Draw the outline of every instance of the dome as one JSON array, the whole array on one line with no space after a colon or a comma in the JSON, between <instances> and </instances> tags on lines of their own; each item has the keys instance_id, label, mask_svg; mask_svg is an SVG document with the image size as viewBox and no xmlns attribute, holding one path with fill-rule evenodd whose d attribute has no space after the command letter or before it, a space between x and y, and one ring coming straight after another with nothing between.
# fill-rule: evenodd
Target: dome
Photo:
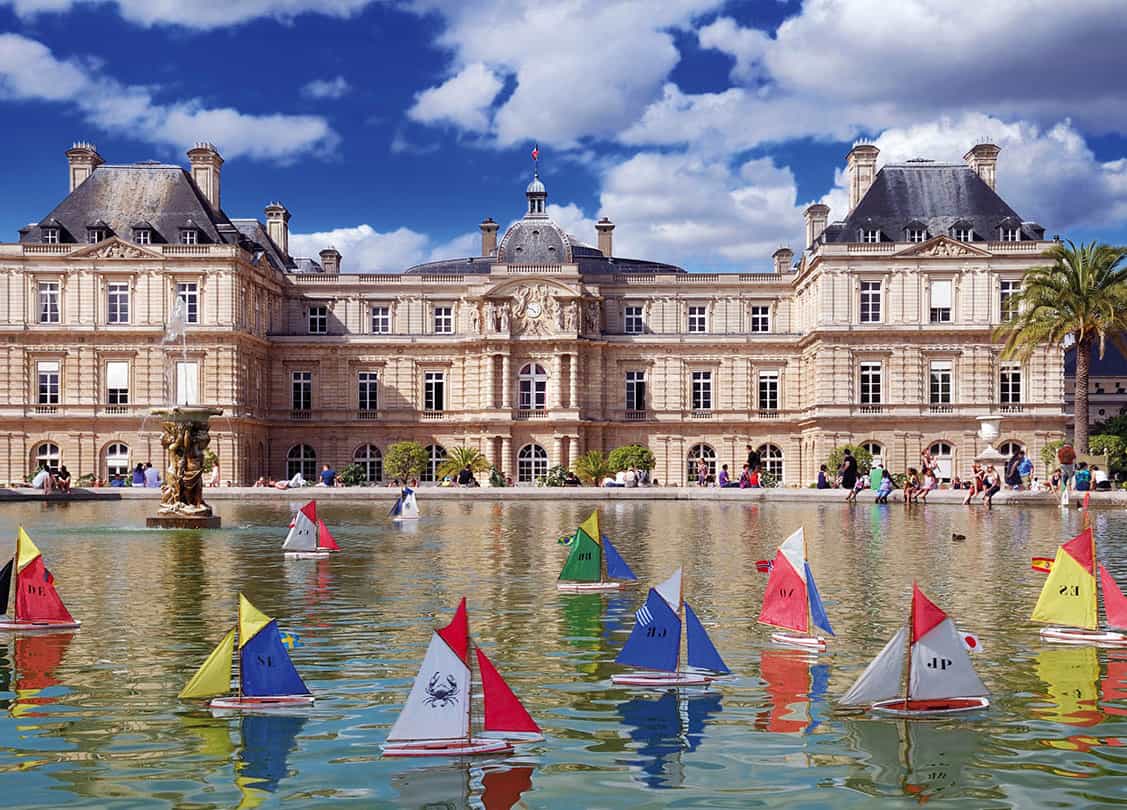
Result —
<instances>
[{"instance_id":1,"label":"dome","mask_svg":"<svg viewBox=\"0 0 1127 810\"><path fill-rule=\"evenodd\" d=\"M528 185L526 189L526 194L546 194L546 189L544 185L537 174L536 174L533 179Z\"/></svg>"},{"instance_id":2,"label":"dome","mask_svg":"<svg viewBox=\"0 0 1127 810\"><path fill-rule=\"evenodd\" d=\"M554 222L546 218L531 218L527 217L512 225L505 234L498 248L497 259L498 263L525 264L570 264L573 260L570 239Z\"/></svg>"}]
</instances>

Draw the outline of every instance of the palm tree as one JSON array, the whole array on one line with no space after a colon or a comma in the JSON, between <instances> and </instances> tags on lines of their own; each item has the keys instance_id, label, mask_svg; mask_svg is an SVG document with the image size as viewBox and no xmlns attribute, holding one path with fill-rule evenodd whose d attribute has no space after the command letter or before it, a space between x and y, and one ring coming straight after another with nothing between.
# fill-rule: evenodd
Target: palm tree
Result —
<instances>
[{"instance_id":1,"label":"palm tree","mask_svg":"<svg viewBox=\"0 0 1127 810\"><path fill-rule=\"evenodd\" d=\"M576 460L573 466L574 471L585 484L595 486L601 485L603 479L614 472L611 468L605 454L598 450L591 450Z\"/></svg>"},{"instance_id":2,"label":"palm tree","mask_svg":"<svg viewBox=\"0 0 1127 810\"><path fill-rule=\"evenodd\" d=\"M1099 358L1103 358L1106 342L1110 339L1127 356L1123 334L1127 329L1127 248L1094 243L1079 245L1055 243L1043 254L1052 264L1031 269L1024 277L1021 290L1009 302L1007 309L1014 316L996 329L996 337L1004 338L1003 358L1026 361L1041 346L1061 346L1071 337L1076 352L1074 443L1078 452L1088 452L1088 397L1089 367L1092 348L1098 345Z\"/></svg>"},{"instance_id":3,"label":"palm tree","mask_svg":"<svg viewBox=\"0 0 1127 810\"><path fill-rule=\"evenodd\" d=\"M444 460L437 469L437 475L441 478L448 476L455 477L467 466L475 473L483 473L490 469L490 463L480 451L470 447L460 446L451 449Z\"/></svg>"}]
</instances>

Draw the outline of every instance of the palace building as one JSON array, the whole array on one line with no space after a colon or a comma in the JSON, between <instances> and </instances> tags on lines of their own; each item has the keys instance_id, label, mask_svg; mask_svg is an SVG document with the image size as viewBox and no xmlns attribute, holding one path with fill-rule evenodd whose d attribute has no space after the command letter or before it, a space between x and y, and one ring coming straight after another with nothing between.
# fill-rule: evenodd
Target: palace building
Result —
<instances>
[{"instance_id":1,"label":"palace building","mask_svg":"<svg viewBox=\"0 0 1127 810\"><path fill-rule=\"evenodd\" d=\"M424 264L395 273L342 272L348 258L327 244L316 259L289 255L289 209L276 201L265 206L263 219L228 217L221 203L222 158L210 143L188 150L189 168L159 163L107 164L90 143L67 150L69 195L0 250L0 327L5 337L0 365L0 481L20 481L42 461L103 478L143 461L164 462L152 410L173 403L223 408L211 428L224 479L243 484L359 462L371 480L382 480L382 454L395 441L414 440L429 448L429 479L448 447L478 447L501 471L527 482L592 450L639 442L655 452L659 483L685 485L699 457L738 474L749 444L761 451L767 471L785 486L807 485L835 445L864 444L896 472L917 464L921 450L930 448L945 476L965 475L982 444L976 417L1001 413L1002 453L1022 445L1034 454L1065 430L1062 351L1044 347L1023 364L1002 360L992 331L1012 312L1007 302L1047 245L1042 227L1023 220L994 190L999 148L978 143L958 165L919 160L877 168L877 147L860 142L847 155L849 210L834 213L819 203L805 209L806 243L799 255L780 247L770 273L699 274L669 264L614 256L614 223L603 217L590 237L565 233L546 213L547 188L537 175L526 188L524 215L503 233L491 218L481 222L481 255ZM184 340L165 339L177 298L186 324Z\"/></svg>"}]
</instances>

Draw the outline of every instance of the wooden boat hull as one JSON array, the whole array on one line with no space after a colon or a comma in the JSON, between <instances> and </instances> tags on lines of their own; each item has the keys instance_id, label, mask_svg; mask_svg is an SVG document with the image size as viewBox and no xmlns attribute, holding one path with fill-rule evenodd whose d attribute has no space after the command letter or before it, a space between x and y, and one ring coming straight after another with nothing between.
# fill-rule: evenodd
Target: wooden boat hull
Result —
<instances>
[{"instance_id":1,"label":"wooden boat hull","mask_svg":"<svg viewBox=\"0 0 1127 810\"><path fill-rule=\"evenodd\" d=\"M297 552L291 551L287 551L284 555L286 559L327 559L333 552L326 550L325 551Z\"/></svg>"},{"instance_id":2,"label":"wooden boat hull","mask_svg":"<svg viewBox=\"0 0 1127 810\"><path fill-rule=\"evenodd\" d=\"M705 686L710 684L715 678L701 674L680 672L676 673L644 672L633 672L613 675L611 679L612 683L616 685L662 688L689 686Z\"/></svg>"},{"instance_id":3,"label":"wooden boat hull","mask_svg":"<svg viewBox=\"0 0 1127 810\"><path fill-rule=\"evenodd\" d=\"M1127 634L1111 631L1101 630L1093 631L1077 628L1048 627L1040 629L1040 636L1042 640L1054 643L1077 645L1090 645L1112 647L1122 647L1127 646Z\"/></svg>"},{"instance_id":4,"label":"wooden boat hull","mask_svg":"<svg viewBox=\"0 0 1127 810\"><path fill-rule=\"evenodd\" d=\"M871 708L875 712L886 715L905 718L921 717L938 717L985 709L989 707L990 701L984 697L956 697L952 698L925 700L907 700L903 698L897 698L874 703Z\"/></svg>"},{"instance_id":5,"label":"wooden boat hull","mask_svg":"<svg viewBox=\"0 0 1127 810\"><path fill-rule=\"evenodd\" d=\"M481 737L475 737L468 740L444 740L409 742L389 742L381 746L383 757L456 757L490 755L511 753L514 749L507 741L500 739L489 739Z\"/></svg>"},{"instance_id":6,"label":"wooden boat hull","mask_svg":"<svg viewBox=\"0 0 1127 810\"><path fill-rule=\"evenodd\" d=\"M775 643L783 646L817 652L824 652L827 648L826 638L807 636L783 632L771 633L771 641Z\"/></svg>"},{"instance_id":7,"label":"wooden boat hull","mask_svg":"<svg viewBox=\"0 0 1127 810\"><path fill-rule=\"evenodd\" d=\"M570 593L587 593L610 592L622 590L627 584L623 582L613 581L605 581L588 583L559 581L557 584L557 590L561 592Z\"/></svg>"},{"instance_id":8,"label":"wooden boat hull","mask_svg":"<svg viewBox=\"0 0 1127 810\"><path fill-rule=\"evenodd\" d=\"M13 632L45 632L61 630L76 629L80 627L81 621L51 623L35 622L25 622L4 620L0 622L0 632L4 631Z\"/></svg>"},{"instance_id":9,"label":"wooden boat hull","mask_svg":"<svg viewBox=\"0 0 1127 810\"><path fill-rule=\"evenodd\" d=\"M296 708L314 705L315 697L311 695L292 695L287 696L252 697L246 696L239 696L215 698L208 705L210 709L221 710L254 711L261 711Z\"/></svg>"}]
</instances>

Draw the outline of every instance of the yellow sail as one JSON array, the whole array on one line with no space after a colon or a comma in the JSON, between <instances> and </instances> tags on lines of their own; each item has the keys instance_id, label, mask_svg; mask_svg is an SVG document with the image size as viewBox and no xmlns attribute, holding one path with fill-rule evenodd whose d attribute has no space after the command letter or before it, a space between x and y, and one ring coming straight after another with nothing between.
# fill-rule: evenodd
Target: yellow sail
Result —
<instances>
[{"instance_id":1,"label":"yellow sail","mask_svg":"<svg viewBox=\"0 0 1127 810\"><path fill-rule=\"evenodd\" d=\"M241 592L239 598L239 646L240 650L264 627L273 619L256 608Z\"/></svg>"},{"instance_id":2,"label":"yellow sail","mask_svg":"<svg viewBox=\"0 0 1127 810\"><path fill-rule=\"evenodd\" d=\"M17 571L21 570L42 553L40 551L25 531L22 526L18 528L17 539Z\"/></svg>"},{"instance_id":3,"label":"yellow sail","mask_svg":"<svg viewBox=\"0 0 1127 810\"><path fill-rule=\"evenodd\" d=\"M601 532L599 522L599 513L597 509L578 527L597 543L601 544Z\"/></svg>"},{"instance_id":4,"label":"yellow sail","mask_svg":"<svg viewBox=\"0 0 1127 810\"><path fill-rule=\"evenodd\" d=\"M1033 621L1049 624L1057 624L1093 630L1098 627L1096 577L1062 547L1058 548L1052 568L1047 577L1031 617Z\"/></svg>"},{"instance_id":5,"label":"yellow sail","mask_svg":"<svg viewBox=\"0 0 1127 810\"><path fill-rule=\"evenodd\" d=\"M181 699L204 698L227 693L230 689L235 630L233 627L218 644L177 697Z\"/></svg>"}]
</instances>

